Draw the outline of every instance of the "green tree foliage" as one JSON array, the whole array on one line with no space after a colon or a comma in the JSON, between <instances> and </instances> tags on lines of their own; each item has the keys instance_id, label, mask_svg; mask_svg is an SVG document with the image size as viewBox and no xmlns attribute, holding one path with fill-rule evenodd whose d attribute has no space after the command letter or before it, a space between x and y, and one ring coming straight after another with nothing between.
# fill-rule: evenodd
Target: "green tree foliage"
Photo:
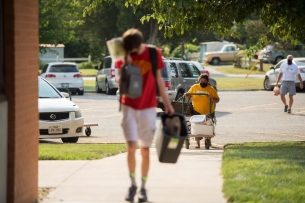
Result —
<instances>
[{"instance_id":1,"label":"green tree foliage","mask_svg":"<svg viewBox=\"0 0 305 203\"><path fill-rule=\"evenodd\" d=\"M303 23L305 19L305 15L303 13L305 9L305 0L240 0L160 0L156 1L146 0L116 0L115 2L130 6L136 9L140 7L143 8L151 8L154 12L142 18L143 22L152 18L157 19L159 23L159 29L163 28L167 36L173 36L173 33L180 34L184 34L186 30L198 30L202 29L211 30L221 35L232 36L237 36L236 32L232 32L232 28L235 22L236 23L241 26L247 18L253 13L260 15L264 25L271 30L272 34L282 40L288 40L292 42L296 42L305 39L305 32L303 32ZM98 4L104 0L93 0L91 4L85 9L85 12L89 12ZM105 0L104 1L112 2L115 0Z\"/></svg>"},{"instance_id":2,"label":"green tree foliage","mask_svg":"<svg viewBox=\"0 0 305 203\"><path fill-rule=\"evenodd\" d=\"M200 48L200 46L198 46L191 44L186 44L185 43L184 48L187 53L199 52ZM181 45L177 46L179 47L176 47L172 53L173 58L174 57L178 57L182 58L182 56Z\"/></svg>"},{"instance_id":3,"label":"green tree foliage","mask_svg":"<svg viewBox=\"0 0 305 203\"><path fill-rule=\"evenodd\" d=\"M49 0L39 0L39 43L48 44L53 44L57 45L59 43L65 43L72 39L75 33L73 29L84 22L81 20L81 12L82 8L78 1Z\"/></svg>"}]
</instances>

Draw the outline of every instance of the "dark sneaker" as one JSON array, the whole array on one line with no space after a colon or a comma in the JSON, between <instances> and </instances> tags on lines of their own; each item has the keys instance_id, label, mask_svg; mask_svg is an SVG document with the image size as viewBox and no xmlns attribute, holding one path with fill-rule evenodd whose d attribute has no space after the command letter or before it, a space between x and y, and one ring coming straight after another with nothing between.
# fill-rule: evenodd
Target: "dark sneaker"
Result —
<instances>
[{"instance_id":1,"label":"dark sneaker","mask_svg":"<svg viewBox=\"0 0 305 203\"><path fill-rule=\"evenodd\" d=\"M136 193L137 187L135 186L131 186L129 189L128 193L125 198L126 202L127 201L133 202L134 201L134 197Z\"/></svg>"},{"instance_id":2,"label":"dark sneaker","mask_svg":"<svg viewBox=\"0 0 305 203\"><path fill-rule=\"evenodd\" d=\"M285 105L284 110L284 112L287 112L288 108L288 105Z\"/></svg>"},{"instance_id":3,"label":"dark sneaker","mask_svg":"<svg viewBox=\"0 0 305 203\"><path fill-rule=\"evenodd\" d=\"M142 188L139 193L139 197L138 198L139 202L147 202L148 201L147 198L146 189Z\"/></svg>"},{"instance_id":4,"label":"dark sneaker","mask_svg":"<svg viewBox=\"0 0 305 203\"><path fill-rule=\"evenodd\" d=\"M289 109L288 108L287 113L291 113L291 109Z\"/></svg>"}]
</instances>

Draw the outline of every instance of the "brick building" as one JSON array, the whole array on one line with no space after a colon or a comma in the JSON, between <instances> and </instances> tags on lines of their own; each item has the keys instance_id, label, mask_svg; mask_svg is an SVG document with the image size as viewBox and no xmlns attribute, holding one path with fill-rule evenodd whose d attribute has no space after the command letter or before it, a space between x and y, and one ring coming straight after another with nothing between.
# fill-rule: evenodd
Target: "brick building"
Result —
<instances>
[{"instance_id":1,"label":"brick building","mask_svg":"<svg viewBox=\"0 0 305 203\"><path fill-rule=\"evenodd\" d=\"M38 50L39 38L38 29L39 25L38 16L38 0L0 0L0 203L4 202L25 203L37 202L38 172L38 83L37 79L38 73Z\"/></svg>"}]
</instances>

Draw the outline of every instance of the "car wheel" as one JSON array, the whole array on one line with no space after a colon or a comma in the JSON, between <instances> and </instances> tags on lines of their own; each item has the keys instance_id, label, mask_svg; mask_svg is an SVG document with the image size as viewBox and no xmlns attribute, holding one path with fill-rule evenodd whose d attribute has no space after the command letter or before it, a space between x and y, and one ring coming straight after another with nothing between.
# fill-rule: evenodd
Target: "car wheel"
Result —
<instances>
[{"instance_id":1,"label":"car wheel","mask_svg":"<svg viewBox=\"0 0 305 203\"><path fill-rule=\"evenodd\" d=\"M273 88L270 83L270 81L268 77L267 76L264 80L264 84L262 85L264 85L264 89L268 91L271 91Z\"/></svg>"},{"instance_id":2,"label":"car wheel","mask_svg":"<svg viewBox=\"0 0 305 203\"><path fill-rule=\"evenodd\" d=\"M280 63L279 62L283 59L285 58L282 57L278 57L275 59L275 63L274 64Z\"/></svg>"},{"instance_id":3,"label":"car wheel","mask_svg":"<svg viewBox=\"0 0 305 203\"><path fill-rule=\"evenodd\" d=\"M220 61L218 58L213 58L211 63L214 65L219 65Z\"/></svg>"},{"instance_id":4,"label":"car wheel","mask_svg":"<svg viewBox=\"0 0 305 203\"><path fill-rule=\"evenodd\" d=\"M109 95L113 94L114 90L110 88L108 81L106 79L106 85L105 83L106 89L106 94Z\"/></svg>"},{"instance_id":5,"label":"car wheel","mask_svg":"<svg viewBox=\"0 0 305 203\"><path fill-rule=\"evenodd\" d=\"M71 91L71 95L76 95L76 91L73 91L72 93Z\"/></svg>"},{"instance_id":6,"label":"car wheel","mask_svg":"<svg viewBox=\"0 0 305 203\"><path fill-rule=\"evenodd\" d=\"M96 80L95 86L95 90L97 93L101 93L102 91L99 87L97 82Z\"/></svg>"},{"instance_id":7,"label":"car wheel","mask_svg":"<svg viewBox=\"0 0 305 203\"><path fill-rule=\"evenodd\" d=\"M78 90L78 95L84 95L84 90Z\"/></svg>"},{"instance_id":8,"label":"car wheel","mask_svg":"<svg viewBox=\"0 0 305 203\"><path fill-rule=\"evenodd\" d=\"M65 143L77 143L77 142L79 138L80 137L70 137L66 138L61 138L62 142Z\"/></svg>"}]
</instances>

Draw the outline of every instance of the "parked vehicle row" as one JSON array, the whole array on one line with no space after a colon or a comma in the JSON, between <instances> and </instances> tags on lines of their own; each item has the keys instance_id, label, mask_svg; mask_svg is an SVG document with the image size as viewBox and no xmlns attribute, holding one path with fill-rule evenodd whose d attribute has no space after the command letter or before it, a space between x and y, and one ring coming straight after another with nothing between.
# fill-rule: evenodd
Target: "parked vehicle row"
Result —
<instances>
[{"instance_id":1,"label":"parked vehicle row","mask_svg":"<svg viewBox=\"0 0 305 203\"><path fill-rule=\"evenodd\" d=\"M304 46L303 44L299 44L293 47L295 48L292 49L280 50L276 50L274 45L270 45L266 46L266 50L263 56L263 58L264 62L268 62L273 64L277 64L278 63L283 59L285 59L288 55L292 55L295 57L305 57L305 53Z\"/></svg>"},{"instance_id":2,"label":"parked vehicle row","mask_svg":"<svg viewBox=\"0 0 305 203\"><path fill-rule=\"evenodd\" d=\"M273 67L269 68L271 69L266 73L263 85L265 90L269 90L269 91L273 90L273 89L276 84L277 79L279 74L280 68L283 63L287 63L287 59L283 59ZM305 85L305 58L294 58L293 61L298 67L300 71L301 76L303 80L303 84ZM297 77L295 79L295 83L296 87L299 87L300 83ZM279 84L280 86L280 83Z\"/></svg>"},{"instance_id":3,"label":"parked vehicle row","mask_svg":"<svg viewBox=\"0 0 305 203\"><path fill-rule=\"evenodd\" d=\"M193 61L173 60L163 59L164 67L162 70L162 76L168 97L171 100L177 100L184 95L183 94L189 90L191 86L198 82L198 76L203 73L210 74L199 62ZM158 97L158 108L164 109L163 103L161 97ZM214 79L210 78L210 83L217 91L217 84ZM120 95L119 90L116 91L117 98L119 101Z\"/></svg>"}]
</instances>

